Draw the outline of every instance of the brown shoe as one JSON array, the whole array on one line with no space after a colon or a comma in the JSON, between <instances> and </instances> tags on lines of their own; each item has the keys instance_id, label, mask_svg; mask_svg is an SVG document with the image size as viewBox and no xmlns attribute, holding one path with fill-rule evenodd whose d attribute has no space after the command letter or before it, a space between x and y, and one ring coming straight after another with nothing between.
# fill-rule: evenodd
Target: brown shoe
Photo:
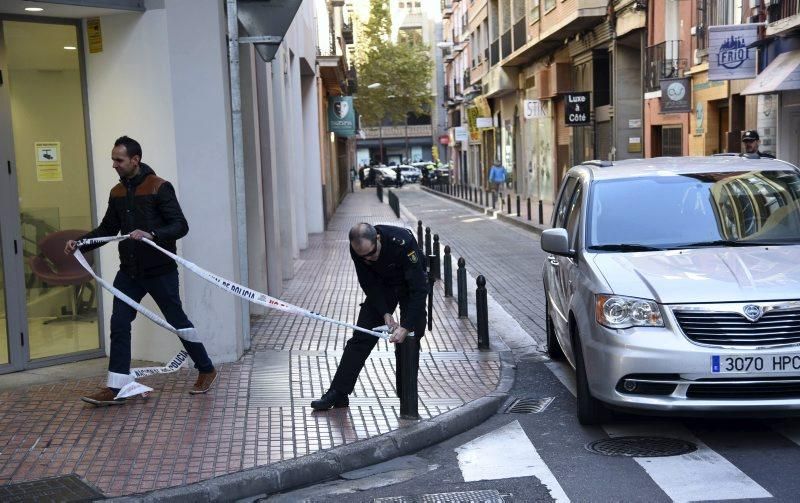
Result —
<instances>
[{"instance_id":1,"label":"brown shoe","mask_svg":"<svg viewBox=\"0 0 800 503\"><path fill-rule=\"evenodd\" d=\"M190 394L203 394L209 391L216 379L218 374L216 369L215 369L208 373L199 373L197 380L194 385L192 390L189 391Z\"/></svg>"},{"instance_id":2,"label":"brown shoe","mask_svg":"<svg viewBox=\"0 0 800 503\"><path fill-rule=\"evenodd\" d=\"M81 397L82 401L98 406L107 406L124 404L126 400L125 398L115 399L116 392L109 388L103 388L103 389L93 394Z\"/></svg>"}]
</instances>

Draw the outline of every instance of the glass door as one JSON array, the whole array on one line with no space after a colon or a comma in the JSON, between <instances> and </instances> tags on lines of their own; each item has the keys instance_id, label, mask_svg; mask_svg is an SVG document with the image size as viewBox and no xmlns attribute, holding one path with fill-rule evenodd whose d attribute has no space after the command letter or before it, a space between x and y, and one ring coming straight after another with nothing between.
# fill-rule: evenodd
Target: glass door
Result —
<instances>
[{"instance_id":1,"label":"glass door","mask_svg":"<svg viewBox=\"0 0 800 503\"><path fill-rule=\"evenodd\" d=\"M5 100L9 113L0 116L1 154L8 165L7 190L12 194L3 210L5 220L17 219L8 229L14 235L2 237L14 240L15 252L11 261L6 256L5 277L18 281L17 312L8 311L7 318L19 317L20 337L7 337L12 363L23 368L73 360L98 354L101 348L96 284L74 258L63 254L64 244L92 228L90 179L84 109L84 83L80 53L78 25L14 20L0 20L0 66L3 70L3 81L0 87L0 101Z\"/></svg>"}]
</instances>

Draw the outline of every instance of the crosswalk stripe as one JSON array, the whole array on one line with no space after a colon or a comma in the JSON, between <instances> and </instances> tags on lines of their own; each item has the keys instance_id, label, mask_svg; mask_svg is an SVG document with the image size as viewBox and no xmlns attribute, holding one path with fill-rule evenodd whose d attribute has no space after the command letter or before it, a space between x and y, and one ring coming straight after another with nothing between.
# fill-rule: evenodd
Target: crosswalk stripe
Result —
<instances>
[{"instance_id":1,"label":"crosswalk stripe","mask_svg":"<svg viewBox=\"0 0 800 503\"><path fill-rule=\"evenodd\" d=\"M462 474L465 482L534 476L544 484L556 502L569 502L568 497L537 451L518 421L514 421L504 426L464 444L455 449Z\"/></svg>"},{"instance_id":2,"label":"crosswalk stripe","mask_svg":"<svg viewBox=\"0 0 800 503\"><path fill-rule=\"evenodd\" d=\"M726 459L706 445L680 424L648 422L627 424L607 424L602 427L610 437L627 436L661 436L682 439L696 444L698 448L695 452L679 456L663 457L640 457L634 459L672 500L677 502L690 501L725 500L752 498L770 498L772 495ZM576 384L574 374L568 364L549 362L545 364L573 395L576 395ZM783 433L800 445L800 428L795 428L791 434Z\"/></svg>"}]
</instances>

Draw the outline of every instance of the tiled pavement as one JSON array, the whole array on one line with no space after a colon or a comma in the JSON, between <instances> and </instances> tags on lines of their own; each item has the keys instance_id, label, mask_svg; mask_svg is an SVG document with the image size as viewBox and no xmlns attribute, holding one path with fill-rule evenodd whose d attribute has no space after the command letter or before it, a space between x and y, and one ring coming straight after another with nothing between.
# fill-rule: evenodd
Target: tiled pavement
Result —
<instances>
[{"instance_id":1,"label":"tiled pavement","mask_svg":"<svg viewBox=\"0 0 800 503\"><path fill-rule=\"evenodd\" d=\"M186 484L237 471L296 457L374 436L402 427L407 422L399 419L399 402L394 396L394 360L392 348L381 340L362 373L348 409L317 413L311 410L308 403L326 390L349 332L345 329L275 311L266 316L253 318L253 349L236 363L223 365L216 388L207 395L191 396L186 393L195 375L187 370L142 379L157 390L147 399L137 398L122 406L96 409L77 400L79 396L95 389L103 378L67 379L52 384L32 386L0 392L0 483L25 481L75 472L109 496L127 494ZM457 319L454 299L443 299L441 285L436 288L434 330L423 339L419 388L421 417L432 417L489 393L498 384L500 364L497 353L475 351L476 332L470 322ZM363 220L397 222L387 206L379 204L372 191L352 193L342 204L323 235L314 236L308 249L301 253L295 278L287 283L282 300L340 319L354 321L361 295L348 253L346 232L353 223ZM480 255L480 247L463 241L464 253ZM436 196L413 194L422 200Z\"/></svg>"}]
</instances>

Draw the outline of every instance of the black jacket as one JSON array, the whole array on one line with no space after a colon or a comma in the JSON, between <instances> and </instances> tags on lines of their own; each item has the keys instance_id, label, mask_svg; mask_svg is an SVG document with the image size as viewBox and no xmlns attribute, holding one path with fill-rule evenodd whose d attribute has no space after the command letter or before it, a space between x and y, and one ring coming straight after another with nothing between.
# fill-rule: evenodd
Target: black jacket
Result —
<instances>
[{"instance_id":1,"label":"black jacket","mask_svg":"<svg viewBox=\"0 0 800 503\"><path fill-rule=\"evenodd\" d=\"M98 227L86 234L82 238L114 236L119 233L126 234L138 229L152 233L158 245L174 253L176 252L176 241L188 233L189 228L171 184L156 175L148 165L141 163L139 174L131 179L121 179L120 183L112 188L106 213ZM161 275L176 269L177 265L174 260L147 244L128 239L119 242L120 269L133 277L151 277ZM81 247L81 251L87 251L102 245L88 245Z\"/></svg>"},{"instance_id":2,"label":"black jacket","mask_svg":"<svg viewBox=\"0 0 800 503\"><path fill-rule=\"evenodd\" d=\"M375 228L381 237L381 250L378 261L371 263L361 258L350 248L351 257L354 261L359 283L367 297L365 301L374 307L382 314L388 314L385 290L390 289L396 292L397 298L407 299L407 313L402 317L401 325L409 331L414 331L416 321L424 317L427 292L426 276L422 264L423 257L413 233L404 228L385 225L376 225Z\"/></svg>"}]
</instances>

